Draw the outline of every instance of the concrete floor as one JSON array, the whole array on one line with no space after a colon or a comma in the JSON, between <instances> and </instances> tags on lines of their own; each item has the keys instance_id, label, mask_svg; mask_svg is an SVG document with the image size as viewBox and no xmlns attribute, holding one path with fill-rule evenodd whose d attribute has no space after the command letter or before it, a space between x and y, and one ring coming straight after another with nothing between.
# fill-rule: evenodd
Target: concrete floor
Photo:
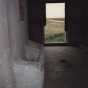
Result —
<instances>
[{"instance_id":1,"label":"concrete floor","mask_svg":"<svg viewBox=\"0 0 88 88\"><path fill-rule=\"evenodd\" d=\"M53 47L49 46L51 47L45 47L45 60L46 58L45 65L45 73L44 88L88 88L88 73L87 69L88 71L87 62L88 64L87 59L87 55L88 53L86 51L82 51L80 47L66 47L68 46L64 47L63 46L57 47Z\"/></svg>"}]
</instances>

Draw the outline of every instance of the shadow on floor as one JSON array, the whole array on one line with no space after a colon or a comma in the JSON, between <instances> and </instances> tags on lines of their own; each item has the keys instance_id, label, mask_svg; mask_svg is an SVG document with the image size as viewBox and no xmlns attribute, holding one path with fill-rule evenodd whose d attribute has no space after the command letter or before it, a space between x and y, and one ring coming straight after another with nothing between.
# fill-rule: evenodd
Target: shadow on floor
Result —
<instances>
[{"instance_id":1,"label":"shadow on floor","mask_svg":"<svg viewBox=\"0 0 88 88\"><path fill-rule=\"evenodd\" d=\"M69 47L65 46L67 47L45 47L45 60L46 58L45 67L45 76L44 87L42 88L88 88L88 83L87 83L88 78L87 74L88 76L87 65L87 58L84 51L83 53L82 50L80 48L74 47Z\"/></svg>"}]
</instances>

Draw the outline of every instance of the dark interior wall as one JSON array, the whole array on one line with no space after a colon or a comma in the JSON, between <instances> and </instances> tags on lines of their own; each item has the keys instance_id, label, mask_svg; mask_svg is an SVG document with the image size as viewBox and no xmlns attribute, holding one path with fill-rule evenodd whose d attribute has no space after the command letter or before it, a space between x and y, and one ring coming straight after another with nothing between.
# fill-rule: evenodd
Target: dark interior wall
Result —
<instances>
[{"instance_id":1,"label":"dark interior wall","mask_svg":"<svg viewBox=\"0 0 88 88\"><path fill-rule=\"evenodd\" d=\"M27 1L28 5L28 27L29 31L28 29L29 33L29 39L36 42L43 44L44 38L44 19L45 21L43 14L45 14L44 10L42 10L44 7L44 5L42 1L30 1L32 0L28 1L30 0Z\"/></svg>"},{"instance_id":2,"label":"dark interior wall","mask_svg":"<svg viewBox=\"0 0 88 88\"><path fill-rule=\"evenodd\" d=\"M68 26L69 30L68 28L69 32L68 30L69 35L68 39L70 44L77 44L82 45L80 44L85 45L86 43L86 11L87 13L86 8L86 2L83 0L79 1L81 0L74 0L76 1L72 0L69 0L69 4L68 8L69 10L67 11L69 11L68 15L69 19L68 18L69 22L69 26L68 24L69 28Z\"/></svg>"},{"instance_id":3,"label":"dark interior wall","mask_svg":"<svg viewBox=\"0 0 88 88\"><path fill-rule=\"evenodd\" d=\"M55 3L64 2L68 2L68 0L43 0L43 2L48 3Z\"/></svg>"},{"instance_id":4,"label":"dark interior wall","mask_svg":"<svg viewBox=\"0 0 88 88\"><path fill-rule=\"evenodd\" d=\"M87 38L86 40L87 33L86 35L87 31L87 18L86 20L87 16L86 1L82 0L48 0L38 1L34 0L34 1L29 0L31 1L27 0L29 1L28 4L28 10L29 8L28 12L29 30L29 39L30 39L37 42L42 43L43 43L44 39L43 41L44 37L43 38L44 34L44 24L43 24L45 20L44 21L45 18L44 7L41 6L43 6L42 3L42 2L45 3L56 3L63 2L67 3L67 4L66 8L69 10L66 10L66 14L68 14L66 18L66 23L67 21L66 25L67 23L66 28L68 29L67 33L68 33L67 37L68 35L68 43L71 44L86 45ZM34 3L29 3L32 2ZM37 7L40 6L39 8ZM43 17L44 19L42 19ZM43 20L40 20L41 19Z\"/></svg>"},{"instance_id":5,"label":"dark interior wall","mask_svg":"<svg viewBox=\"0 0 88 88\"><path fill-rule=\"evenodd\" d=\"M86 37L87 45L88 47L88 2L86 3L87 5L86 9L87 7L87 15L86 13L87 17L86 20L87 18L87 33L86 31L87 35L87 39ZM86 1L87 1L88 0L86 0Z\"/></svg>"},{"instance_id":6,"label":"dark interior wall","mask_svg":"<svg viewBox=\"0 0 88 88\"><path fill-rule=\"evenodd\" d=\"M43 38L44 33L43 35L44 27L43 25L29 25L31 24L28 25L29 31L29 39L35 42L43 44L44 36Z\"/></svg>"}]
</instances>

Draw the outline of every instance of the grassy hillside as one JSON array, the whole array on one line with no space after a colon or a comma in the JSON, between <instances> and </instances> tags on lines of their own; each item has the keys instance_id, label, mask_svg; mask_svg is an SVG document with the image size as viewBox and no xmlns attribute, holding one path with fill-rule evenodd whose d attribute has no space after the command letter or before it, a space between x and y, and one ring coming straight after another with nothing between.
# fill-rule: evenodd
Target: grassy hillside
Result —
<instances>
[{"instance_id":1,"label":"grassy hillside","mask_svg":"<svg viewBox=\"0 0 88 88\"><path fill-rule=\"evenodd\" d=\"M61 21L48 19L46 20L45 33L45 42L65 42L65 33L64 29L65 25L64 27L64 21Z\"/></svg>"}]
</instances>

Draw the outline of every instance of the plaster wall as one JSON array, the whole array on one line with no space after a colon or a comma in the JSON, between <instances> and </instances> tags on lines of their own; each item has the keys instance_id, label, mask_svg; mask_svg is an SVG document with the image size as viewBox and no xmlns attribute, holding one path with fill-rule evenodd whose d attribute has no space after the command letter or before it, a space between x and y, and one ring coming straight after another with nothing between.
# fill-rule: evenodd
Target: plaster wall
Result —
<instances>
[{"instance_id":1,"label":"plaster wall","mask_svg":"<svg viewBox=\"0 0 88 88\"><path fill-rule=\"evenodd\" d=\"M7 87L11 88L11 77L10 73L11 75L10 62L11 62L10 59L10 53L9 38L8 24L7 17L7 10L6 3L7 5L6 0L0 0L0 88L9 88Z\"/></svg>"},{"instance_id":2,"label":"plaster wall","mask_svg":"<svg viewBox=\"0 0 88 88\"><path fill-rule=\"evenodd\" d=\"M24 0L24 21L18 21L18 13L17 8L18 10L17 0L0 0L0 88L16 88L15 84L14 71L13 72L14 61L18 59L24 59L25 57L24 48L24 44L28 45L27 44L28 40L27 30L28 32L27 27L27 9L26 0Z\"/></svg>"},{"instance_id":3,"label":"plaster wall","mask_svg":"<svg viewBox=\"0 0 88 88\"><path fill-rule=\"evenodd\" d=\"M16 86L16 82L14 81L16 81L15 78L14 69L13 71L15 61L21 59L26 59L25 50L24 45L26 44L27 46L28 40L28 31L27 26L28 28L27 21L27 4L26 0L24 0L24 20L23 21L19 21L18 14L18 4L17 0L7 0L7 9L8 13L7 11L8 21L8 26L9 32L10 46L10 52L11 56L10 54L11 62L11 71L12 75L11 73L12 77L12 81L11 79L12 83L12 87L13 86L12 88L17 87Z\"/></svg>"},{"instance_id":4,"label":"plaster wall","mask_svg":"<svg viewBox=\"0 0 88 88\"><path fill-rule=\"evenodd\" d=\"M11 54L13 59L24 59L24 55L25 57L24 52L24 44L27 44L28 40L28 33L27 30L28 32L27 26L28 28L27 21L27 10L26 6L27 8L26 0L24 0L24 20L23 21L19 21L18 18L18 7L17 0L7 0L8 13L8 17L9 21L8 19L9 27L10 42Z\"/></svg>"}]
</instances>

